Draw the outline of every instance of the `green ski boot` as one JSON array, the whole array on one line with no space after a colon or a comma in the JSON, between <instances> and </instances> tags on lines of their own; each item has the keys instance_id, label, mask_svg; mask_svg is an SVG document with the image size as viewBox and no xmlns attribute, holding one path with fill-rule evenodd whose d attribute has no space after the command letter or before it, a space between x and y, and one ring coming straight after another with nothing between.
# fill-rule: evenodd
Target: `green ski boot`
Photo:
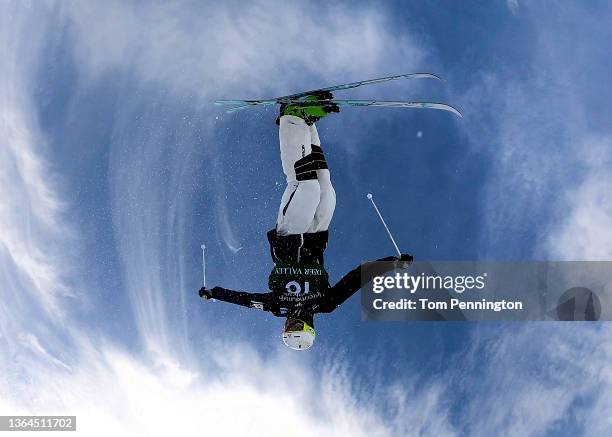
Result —
<instances>
[{"instance_id":1,"label":"green ski boot","mask_svg":"<svg viewBox=\"0 0 612 437\"><path fill-rule=\"evenodd\" d=\"M335 113L339 112L339 107L334 103L329 101L333 99L332 92L324 91L312 94L299 101L281 104L280 110L280 114L277 120L277 125L281 116L288 115L292 115L304 119L309 126L331 113Z\"/></svg>"}]
</instances>

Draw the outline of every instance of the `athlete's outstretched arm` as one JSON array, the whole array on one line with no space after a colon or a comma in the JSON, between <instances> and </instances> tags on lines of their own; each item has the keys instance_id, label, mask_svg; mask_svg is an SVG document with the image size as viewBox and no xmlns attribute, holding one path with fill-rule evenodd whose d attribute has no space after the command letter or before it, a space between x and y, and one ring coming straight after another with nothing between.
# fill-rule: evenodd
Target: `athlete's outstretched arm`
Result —
<instances>
[{"instance_id":1,"label":"athlete's outstretched arm","mask_svg":"<svg viewBox=\"0 0 612 437\"><path fill-rule=\"evenodd\" d=\"M382 275L394 268L387 263L382 264L381 262L391 262L398 261L408 263L412 262L413 257L407 254L402 254L401 258L392 256L376 260L357 267L349 272L332 287L329 290L326 294L326 298L323 304L319 307L317 312L322 312L326 313L331 312L343 303L364 285L372 280L376 276ZM367 265L366 271L368 275L362 278L362 267Z\"/></svg>"},{"instance_id":2,"label":"athlete's outstretched arm","mask_svg":"<svg viewBox=\"0 0 612 437\"><path fill-rule=\"evenodd\" d=\"M269 311L276 315L279 311L273 297L273 293L252 293L236 291L219 287L218 286L211 289L203 287L198 291L201 298L208 299L214 299L251 308L261 309L259 310Z\"/></svg>"}]
</instances>

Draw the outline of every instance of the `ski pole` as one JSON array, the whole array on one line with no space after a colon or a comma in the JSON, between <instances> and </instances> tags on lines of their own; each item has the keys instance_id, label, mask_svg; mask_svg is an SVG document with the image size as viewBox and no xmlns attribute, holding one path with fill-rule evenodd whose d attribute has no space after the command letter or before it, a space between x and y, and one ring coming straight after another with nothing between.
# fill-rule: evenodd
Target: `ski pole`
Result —
<instances>
[{"instance_id":1,"label":"ski pole","mask_svg":"<svg viewBox=\"0 0 612 437\"><path fill-rule=\"evenodd\" d=\"M400 259L402 255L389 229L379 210L376 205L373 199L373 194L369 193L368 192L367 197L371 202L375 209L390 238L397 252Z\"/></svg>"},{"instance_id":2,"label":"ski pole","mask_svg":"<svg viewBox=\"0 0 612 437\"><path fill-rule=\"evenodd\" d=\"M203 243L201 246L202 252L202 260L203 282L203 286L206 287L206 272L205 255L205 251L206 247Z\"/></svg>"}]
</instances>

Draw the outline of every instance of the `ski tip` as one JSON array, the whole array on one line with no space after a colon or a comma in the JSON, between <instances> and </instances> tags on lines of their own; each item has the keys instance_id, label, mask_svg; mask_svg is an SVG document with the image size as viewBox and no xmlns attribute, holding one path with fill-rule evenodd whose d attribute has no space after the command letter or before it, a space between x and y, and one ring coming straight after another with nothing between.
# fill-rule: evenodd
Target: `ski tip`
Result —
<instances>
[{"instance_id":1,"label":"ski tip","mask_svg":"<svg viewBox=\"0 0 612 437\"><path fill-rule=\"evenodd\" d=\"M450 105L446 104L436 104L431 106L432 108L437 109L441 109L452 113L461 118L463 118L463 115L461 111L454 107Z\"/></svg>"},{"instance_id":2,"label":"ski tip","mask_svg":"<svg viewBox=\"0 0 612 437\"><path fill-rule=\"evenodd\" d=\"M415 75L422 77L430 78L438 80L444 82L446 82L447 81L438 75L430 72L423 72L421 73L415 73Z\"/></svg>"}]
</instances>

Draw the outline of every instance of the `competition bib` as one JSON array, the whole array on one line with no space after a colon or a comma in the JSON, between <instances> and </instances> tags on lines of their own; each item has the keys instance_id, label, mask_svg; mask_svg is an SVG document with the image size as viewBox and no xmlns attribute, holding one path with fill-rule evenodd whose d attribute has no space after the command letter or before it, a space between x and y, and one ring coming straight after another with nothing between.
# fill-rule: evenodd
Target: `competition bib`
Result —
<instances>
[{"instance_id":1,"label":"competition bib","mask_svg":"<svg viewBox=\"0 0 612 437\"><path fill-rule=\"evenodd\" d=\"M303 296L311 294L324 292L329 287L328 274L322 265L318 264L307 264L285 263L278 262L273 268L269 278L269 289L276 293L293 296Z\"/></svg>"}]
</instances>

